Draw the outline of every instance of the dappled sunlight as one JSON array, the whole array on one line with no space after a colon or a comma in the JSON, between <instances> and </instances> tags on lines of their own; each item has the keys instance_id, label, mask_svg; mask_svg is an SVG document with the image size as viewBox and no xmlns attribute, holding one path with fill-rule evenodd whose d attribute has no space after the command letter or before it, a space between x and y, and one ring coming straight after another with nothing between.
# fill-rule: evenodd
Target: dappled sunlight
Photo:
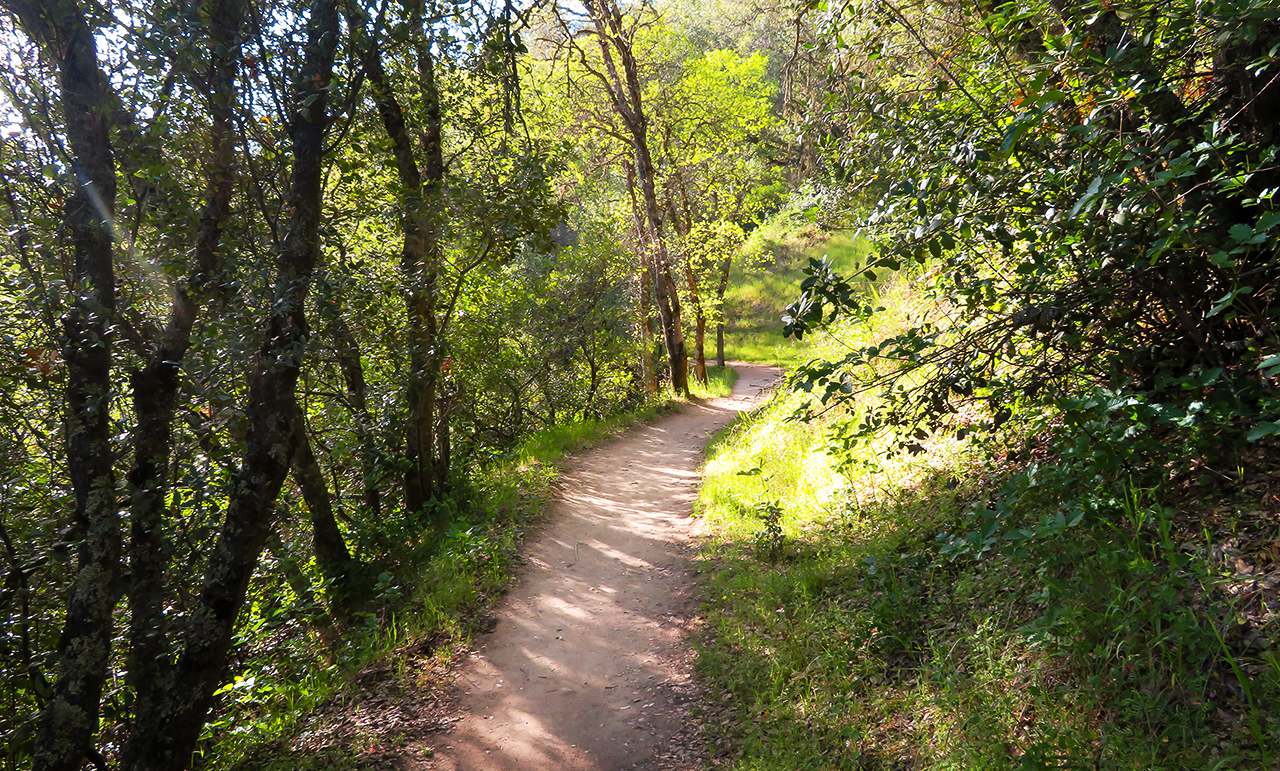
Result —
<instances>
[{"instance_id":1,"label":"dappled sunlight","mask_svg":"<svg viewBox=\"0 0 1280 771\"><path fill-rule=\"evenodd\" d=\"M590 546L604 556L613 558L618 560L624 564L633 567L652 567L651 564L631 555L626 554L610 546L606 543L599 541L593 541Z\"/></svg>"},{"instance_id":2,"label":"dappled sunlight","mask_svg":"<svg viewBox=\"0 0 1280 771\"><path fill-rule=\"evenodd\" d=\"M699 604L696 585L689 573L691 516L705 441L734 411L705 404L691 404L682 413L568 462L561 495L544 533L528 547L528 568L513 590L492 634L477 639L478 651L456 681L467 717L437 744L434 769L619 769L651 755L662 737L673 735L683 723L681 690L690 679L680 651L687 621Z\"/></svg>"}]
</instances>

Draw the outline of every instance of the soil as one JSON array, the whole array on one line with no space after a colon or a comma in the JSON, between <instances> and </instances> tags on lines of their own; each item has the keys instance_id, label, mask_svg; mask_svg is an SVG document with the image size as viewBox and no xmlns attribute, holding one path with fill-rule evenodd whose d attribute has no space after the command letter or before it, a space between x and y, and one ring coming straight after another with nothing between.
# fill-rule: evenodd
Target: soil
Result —
<instances>
[{"instance_id":1,"label":"soil","mask_svg":"<svg viewBox=\"0 0 1280 771\"><path fill-rule=\"evenodd\" d=\"M701 696L691 670L690 636L700 604L696 579L690 572L698 521L691 517L705 445L712 434L757 402L778 377L775 368L735 363L740 378L731 397L699 403L569 461L561 477L561 492L546 525L525 544L526 565L515 586L496 611L492 631L476 638L476 649L457 666L453 680L454 699L447 705L450 728L405 751L395 765L407 771L498 771L533 769L549 771L673 770L703 768L704 747L689 712Z\"/></svg>"}]
</instances>

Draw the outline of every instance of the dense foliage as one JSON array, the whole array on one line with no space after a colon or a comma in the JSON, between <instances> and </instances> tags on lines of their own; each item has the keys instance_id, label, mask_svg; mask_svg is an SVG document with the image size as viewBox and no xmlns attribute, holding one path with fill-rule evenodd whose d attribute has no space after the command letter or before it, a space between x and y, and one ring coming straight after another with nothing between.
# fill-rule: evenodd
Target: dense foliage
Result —
<instances>
[{"instance_id":1,"label":"dense foliage","mask_svg":"<svg viewBox=\"0 0 1280 771\"><path fill-rule=\"evenodd\" d=\"M815 258L783 320L789 337L821 340L824 348L790 380L797 394L730 442L702 501L721 529L711 617L718 631L702 658L737 714L724 738L746 752L736 767L890 768L1268 768L1278 747L1274 537L1280 498L1275 472L1280 338L1277 334L1280 30L1274 3L820 3L832 79L823 119L825 172L840 203L856 214L878 251L850 272Z\"/></svg>"},{"instance_id":2,"label":"dense foliage","mask_svg":"<svg viewBox=\"0 0 1280 771\"><path fill-rule=\"evenodd\" d=\"M178 768L222 761L216 748L285 730L271 712L299 681L333 676L380 632L394 637L397 604L434 580L455 604L426 614L468 613L501 582L526 502L493 479L523 440L651 403L665 378L678 393L707 378L707 333L742 314L725 306L794 269L781 240L808 247L818 231L860 221L870 242L845 238L842 257L815 261L784 321L793 339L834 327L849 344L796 369L797 417L822 422L834 480L974 437L1004 460L981 485L957 467L915 489L943 513L910 525L897 508L887 518L936 550L938 561L870 562L851 572L924 608L949 565L1018 559L1041 594L1009 606L1046 647L1064 640L1052 611L1092 621L1079 587L1175 587L1113 596L1159 603L1215 684L1226 660L1261 666L1229 628L1215 639L1190 629L1174 595L1212 596L1187 570L1210 570L1212 543L1178 550L1171 534L1210 525L1160 491L1203 488L1208 473L1237 495L1280 434L1280 339L1275 328L1280 224L1280 23L1273 2L889 2L556 4L217 0L0 0L0 111L0 426L0 648L4 651L0 706L5 768ZM754 507L756 562L777 566L790 555L789 501L765 495ZM1133 544L1094 539L1093 579L1066 562L1053 540L1080 526L1124 529ZM916 282L914 315L891 325L874 289L891 273ZM729 287L735 269L767 247L744 286ZM876 602L849 610L862 621L891 610ZM1154 683L1178 669L1144 662ZM1254 710L1258 749L1269 740Z\"/></svg>"},{"instance_id":3,"label":"dense foliage","mask_svg":"<svg viewBox=\"0 0 1280 771\"><path fill-rule=\"evenodd\" d=\"M1271 3L979 5L975 7L870 3L833 5L827 21L837 52L832 121L843 137L833 144L834 160L872 210L867 225L881 247L865 276L927 261L931 285L946 316L801 374L804 381L836 401L848 372L872 361L883 364L871 382L895 382L898 373L924 367L930 373L863 420L868 429L905 421L932 430L962 402L984 402L992 415L1097 388L1162 406L1160 420L1196 422L1198 413L1258 437L1275 431L1274 356L1280 344L1274 323L1277 285L1277 137L1280 30ZM804 297L789 310L788 331L798 336L834 315L862 316L874 309L850 296L840 278L816 265Z\"/></svg>"},{"instance_id":4,"label":"dense foliage","mask_svg":"<svg viewBox=\"0 0 1280 771\"><path fill-rule=\"evenodd\" d=\"M339 638L376 631L416 582L449 575L456 554L505 554L515 535L486 536L491 464L536 431L612 415L649 400L636 359L644 322L635 308L651 292L624 246L638 240L607 206L592 206L590 193L569 194L579 154L534 132L521 105L529 68L519 11L436 3L82 2L11 0L3 6L5 127L0 165L4 243L0 266L4 345L2 502L4 683L0 691L5 766L177 768L242 733L291 682L320 678L363 648ZM470 561L481 587L495 581L488 557Z\"/></svg>"}]
</instances>

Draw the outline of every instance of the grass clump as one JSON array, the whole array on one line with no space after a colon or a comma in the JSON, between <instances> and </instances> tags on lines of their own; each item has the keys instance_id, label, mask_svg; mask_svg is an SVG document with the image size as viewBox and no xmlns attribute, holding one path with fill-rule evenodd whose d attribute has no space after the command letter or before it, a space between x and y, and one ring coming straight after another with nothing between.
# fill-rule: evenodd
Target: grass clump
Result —
<instances>
[{"instance_id":1,"label":"grass clump","mask_svg":"<svg viewBox=\"0 0 1280 771\"><path fill-rule=\"evenodd\" d=\"M689 382L691 395L698 399L708 399L726 397L732 393L733 387L739 377L737 371L728 366L722 367L714 365L708 365L707 369L708 379L705 384L698 381L695 377L691 377Z\"/></svg>"},{"instance_id":2,"label":"grass clump","mask_svg":"<svg viewBox=\"0 0 1280 771\"><path fill-rule=\"evenodd\" d=\"M643 406L629 412L593 421L580 421L551 427L540 431L521 444L517 452L518 463L525 466L534 465L554 466L567 456L598 445L618 435L629 428L652 420L665 410L670 409L671 399L669 394L664 394L661 401Z\"/></svg>"},{"instance_id":3,"label":"grass clump","mask_svg":"<svg viewBox=\"0 0 1280 771\"><path fill-rule=\"evenodd\" d=\"M959 440L953 430L918 438L918 452L890 452L902 437L846 439L850 412L830 411L807 422L790 420L803 396L785 391L722 438L711 453L698 509L712 532L702 551L708 622L698 664L728 711L713 738L731 769L1272 769L1280 754L1280 657L1273 645L1280 574L1275 465L1263 448L1241 458L1234 483L1211 471L1181 476L1178 484L1146 486L1135 476L1105 474L1095 463L1110 447L1099 438L1076 442L1068 418L1048 413L1016 430ZM877 298L884 309L862 325L835 330L823 355L872 344L931 308L901 276ZM956 420L977 424L988 417L973 411ZM873 406L868 392L858 406Z\"/></svg>"}]
</instances>

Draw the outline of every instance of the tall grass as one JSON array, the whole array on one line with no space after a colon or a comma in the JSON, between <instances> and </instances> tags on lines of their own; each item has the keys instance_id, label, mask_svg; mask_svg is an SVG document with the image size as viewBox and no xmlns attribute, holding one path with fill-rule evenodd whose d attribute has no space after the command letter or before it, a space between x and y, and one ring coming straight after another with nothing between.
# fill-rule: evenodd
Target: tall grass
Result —
<instances>
[{"instance_id":1,"label":"tall grass","mask_svg":"<svg viewBox=\"0 0 1280 771\"><path fill-rule=\"evenodd\" d=\"M707 368L708 379L705 384L692 377L690 379L690 390L693 397L699 399L711 399L729 396L739 377L737 371L730 367L721 367L710 364Z\"/></svg>"}]
</instances>

